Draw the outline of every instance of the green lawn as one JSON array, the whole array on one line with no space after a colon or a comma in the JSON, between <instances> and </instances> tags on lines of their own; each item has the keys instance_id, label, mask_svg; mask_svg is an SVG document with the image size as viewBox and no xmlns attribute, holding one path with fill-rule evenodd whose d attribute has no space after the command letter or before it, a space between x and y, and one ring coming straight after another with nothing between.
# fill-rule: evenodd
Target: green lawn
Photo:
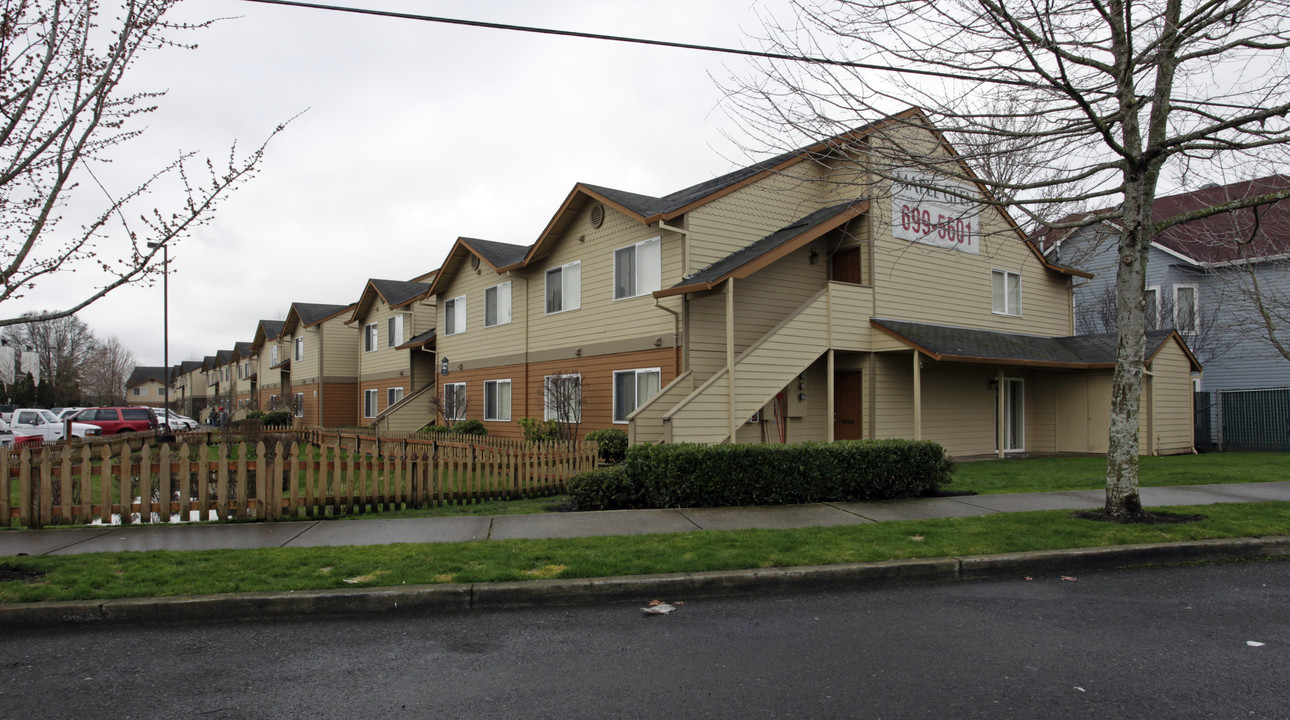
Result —
<instances>
[{"instance_id":1,"label":"green lawn","mask_svg":"<svg viewBox=\"0 0 1290 720\"><path fill-rule=\"evenodd\" d=\"M953 481L946 489L952 491L970 491L982 494L1100 489L1105 487L1106 459L1102 457L1057 457L963 462L958 464ZM1140 463L1140 485L1144 487L1222 483L1264 482L1290 479L1290 453L1212 453L1208 454L1159 457L1142 457Z\"/></svg>"},{"instance_id":2,"label":"green lawn","mask_svg":"<svg viewBox=\"0 0 1290 720\"><path fill-rule=\"evenodd\" d=\"M1208 519L1190 524L1122 525L1075 519L1069 511L1053 511L788 530L702 531L674 534L543 540L483 541L433 544L183 552L104 553L75 556L32 556L5 559L0 569L38 571L44 575L30 579L0 582L0 602L12 602L186 595L246 591L276 591L559 578L575 578L828 564L1216 538L1281 535L1290 530L1290 503L1253 503L1177 508L1173 511L1203 513Z\"/></svg>"}]
</instances>

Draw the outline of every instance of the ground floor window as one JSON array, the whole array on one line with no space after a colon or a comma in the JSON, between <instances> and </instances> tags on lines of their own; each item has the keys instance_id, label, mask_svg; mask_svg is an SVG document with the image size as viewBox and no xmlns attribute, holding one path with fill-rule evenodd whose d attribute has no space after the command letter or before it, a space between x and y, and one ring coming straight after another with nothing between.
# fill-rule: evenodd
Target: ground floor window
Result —
<instances>
[{"instance_id":1,"label":"ground floor window","mask_svg":"<svg viewBox=\"0 0 1290 720\"><path fill-rule=\"evenodd\" d=\"M567 423L576 423L581 421L582 396L581 389L581 376L576 374L544 376L544 419Z\"/></svg>"},{"instance_id":2,"label":"ground floor window","mask_svg":"<svg viewBox=\"0 0 1290 720\"><path fill-rule=\"evenodd\" d=\"M509 421L511 417L511 380L493 380L484 382L484 400L485 404L484 419L491 421Z\"/></svg>"},{"instance_id":3,"label":"ground floor window","mask_svg":"<svg viewBox=\"0 0 1290 720\"><path fill-rule=\"evenodd\" d=\"M304 393L295 393L295 400L294 417L304 417Z\"/></svg>"},{"instance_id":4,"label":"ground floor window","mask_svg":"<svg viewBox=\"0 0 1290 720\"><path fill-rule=\"evenodd\" d=\"M617 371L613 375L614 409L613 422L618 423L626 423L628 416L657 393L660 388L661 372L658 368Z\"/></svg>"},{"instance_id":5,"label":"ground floor window","mask_svg":"<svg viewBox=\"0 0 1290 720\"><path fill-rule=\"evenodd\" d=\"M372 418L376 416L378 412L378 390L374 389L368 389L364 391L364 418Z\"/></svg>"},{"instance_id":6,"label":"ground floor window","mask_svg":"<svg viewBox=\"0 0 1290 720\"><path fill-rule=\"evenodd\" d=\"M404 395L404 388L402 387L387 388L387 409L401 401Z\"/></svg>"},{"instance_id":7,"label":"ground floor window","mask_svg":"<svg viewBox=\"0 0 1290 720\"><path fill-rule=\"evenodd\" d=\"M465 419L467 404L466 383L448 383L444 385L443 402L443 408L444 420L453 421Z\"/></svg>"}]
</instances>

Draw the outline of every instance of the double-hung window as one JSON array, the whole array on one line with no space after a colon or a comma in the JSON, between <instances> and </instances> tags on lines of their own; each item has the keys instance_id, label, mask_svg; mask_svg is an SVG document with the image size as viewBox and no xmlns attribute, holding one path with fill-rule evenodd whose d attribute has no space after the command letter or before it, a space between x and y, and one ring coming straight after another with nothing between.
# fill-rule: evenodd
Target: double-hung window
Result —
<instances>
[{"instance_id":1,"label":"double-hung window","mask_svg":"<svg viewBox=\"0 0 1290 720\"><path fill-rule=\"evenodd\" d=\"M544 376L544 419L565 423L580 422L582 402L581 389L581 376L576 374Z\"/></svg>"},{"instance_id":2,"label":"double-hung window","mask_svg":"<svg viewBox=\"0 0 1290 720\"><path fill-rule=\"evenodd\" d=\"M388 319L387 324L387 347L391 348L396 347L404 342L404 331L407 320L407 314L398 314Z\"/></svg>"},{"instance_id":3,"label":"double-hung window","mask_svg":"<svg viewBox=\"0 0 1290 720\"><path fill-rule=\"evenodd\" d=\"M304 350L304 337L295 338L294 345L295 349L294 360L299 361L303 360Z\"/></svg>"},{"instance_id":4,"label":"double-hung window","mask_svg":"<svg viewBox=\"0 0 1290 720\"><path fill-rule=\"evenodd\" d=\"M545 275L545 313L551 314L580 308L580 299L581 273L580 260L548 270Z\"/></svg>"},{"instance_id":5,"label":"double-hung window","mask_svg":"<svg viewBox=\"0 0 1290 720\"><path fill-rule=\"evenodd\" d=\"M508 281L485 289L485 328L503 324L509 324L512 320L512 283Z\"/></svg>"},{"instance_id":6,"label":"double-hung window","mask_svg":"<svg viewBox=\"0 0 1290 720\"><path fill-rule=\"evenodd\" d=\"M1193 334L1198 332L1199 328L1198 288L1194 285L1175 285L1174 290L1174 326L1180 333Z\"/></svg>"},{"instance_id":7,"label":"double-hung window","mask_svg":"<svg viewBox=\"0 0 1290 720\"><path fill-rule=\"evenodd\" d=\"M656 394L660 388L661 373L659 368L618 371L613 372L614 406L613 423L625 423L630 414Z\"/></svg>"},{"instance_id":8,"label":"double-hung window","mask_svg":"<svg viewBox=\"0 0 1290 720\"><path fill-rule=\"evenodd\" d=\"M378 323L371 323L364 326L364 352L372 352L378 349Z\"/></svg>"},{"instance_id":9,"label":"double-hung window","mask_svg":"<svg viewBox=\"0 0 1290 720\"><path fill-rule=\"evenodd\" d=\"M1160 318L1159 287L1153 286L1147 288L1144 293L1145 319L1144 321L1146 330L1156 330L1160 328Z\"/></svg>"},{"instance_id":10,"label":"double-hung window","mask_svg":"<svg viewBox=\"0 0 1290 720\"><path fill-rule=\"evenodd\" d=\"M509 421L511 417L511 380L492 380L484 382L484 419L490 421Z\"/></svg>"},{"instance_id":11,"label":"double-hung window","mask_svg":"<svg viewBox=\"0 0 1290 720\"><path fill-rule=\"evenodd\" d=\"M992 309L994 313L1017 316L1021 316L1021 279L1018 273L996 270L992 270Z\"/></svg>"},{"instance_id":12,"label":"double-hung window","mask_svg":"<svg viewBox=\"0 0 1290 720\"><path fill-rule=\"evenodd\" d=\"M445 314L444 329L444 335L453 335L466 331L466 299L464 295L445 301L444 310Z\"/></svg>"},{"instance_id":13,"label":"double-hung window","mask_svg":"<svg viewBox=\"0 0 1290 720\"><path fill-rule=\"evenodd\" d=\"M368 389L364 391L364 418L374 418L378 413L378 389Z\"/></svg>"},{"instance_id":14,"label":"double-hung window","mask_svg":"<svg viewBox=\"0 0 1290 720\"><path fill-rule=\"evenodd\" d=\"M661 287L661 265L660 238L656 237L630 246L618 249L614 253L614 300L629 298L654 292Z\"/></svg>"},{"instance_id":15,"label":"double-hung window","mask_svg":"<svg viewBox=\"0 0 1290 720\"><path fill-rule=\"evenodd\" d=\"M453 421L465 419L465 415L467 399L466 392L466 383L446 383L444 387L443 400L443 408L444 420Z\"/></svg>"}]
</instances>

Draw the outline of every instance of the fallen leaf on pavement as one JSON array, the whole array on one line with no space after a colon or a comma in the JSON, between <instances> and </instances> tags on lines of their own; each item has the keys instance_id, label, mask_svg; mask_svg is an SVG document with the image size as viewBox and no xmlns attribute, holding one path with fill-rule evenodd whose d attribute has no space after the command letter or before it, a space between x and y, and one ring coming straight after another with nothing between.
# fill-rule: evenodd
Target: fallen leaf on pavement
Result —
<instances>
[{"instance_id":1,"label":"fallen leaf on pavement","mask_svg":"<svg viewBox=\"0 0 1290 720\"><path fill-rule=\"evenodd\" d=\"M1072 582L1076 582L1077 578L1070 576L1061 576L1061 580L1066 581Z\"/></svg>"},{"instance_id":2,"label":"fallen leaf on pavement","mask_svg":"<svg viewBox=\"0 0 1290 720\"><path fill-rule=\"evenodd\" d=\"M652 604L649 606L642 609L643 614L650 615L664 615L672 612L677 608L667 603L661 603L656 605Z\"/></svg>"}]
</instances>

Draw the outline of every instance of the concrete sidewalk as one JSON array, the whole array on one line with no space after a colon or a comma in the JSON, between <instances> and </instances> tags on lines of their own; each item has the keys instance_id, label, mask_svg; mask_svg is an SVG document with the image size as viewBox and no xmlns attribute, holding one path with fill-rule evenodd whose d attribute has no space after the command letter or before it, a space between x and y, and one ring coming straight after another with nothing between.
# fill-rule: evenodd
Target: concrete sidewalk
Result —
<instances>
[{"instance_id":1,"label":"concrete sidewalk","mask_svg":"<svg viewBox=\"0 0 1290 720\"><path fill-rule=\"evenodd\" d=\"M338 520L202 525L171 525L60 529L0 532L0 556L86 553L120 551L232 549L456 542L485 539L556 538L758 528L777 529L865 524L890 521L973 516L1020 511L1097 509L1104 503L1102 490L1080 491L962 496L873 503L828 503L788 506L615 511L469 517ZM1148 507L1290 500L1290 481L1262 483L1200 485L1140 489L1143 503Z\"/></svg>"}]
</instances>

